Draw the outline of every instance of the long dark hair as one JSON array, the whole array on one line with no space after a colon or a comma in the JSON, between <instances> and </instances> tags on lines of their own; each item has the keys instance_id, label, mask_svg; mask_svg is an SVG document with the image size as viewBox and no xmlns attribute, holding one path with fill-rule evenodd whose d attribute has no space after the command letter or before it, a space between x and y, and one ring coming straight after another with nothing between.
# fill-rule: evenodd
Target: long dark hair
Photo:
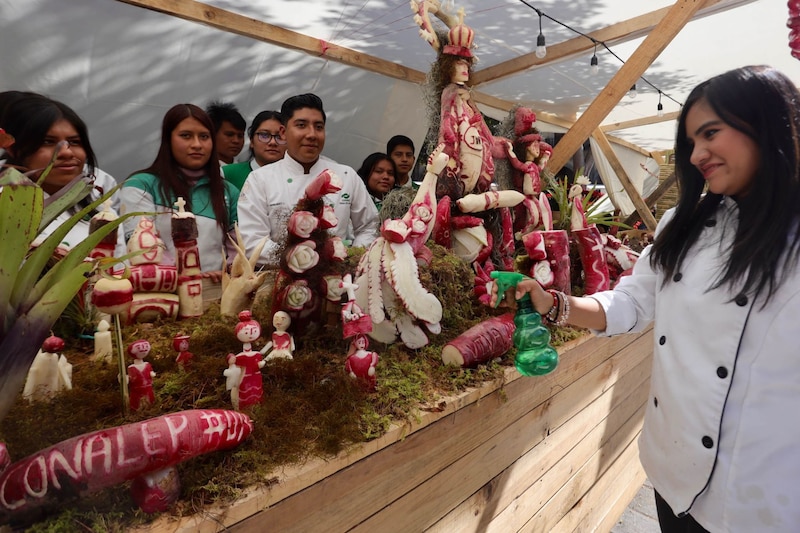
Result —
<instances>
[{"instance_id":1,"label":"long dark hair","mask_svg":"<svg viewBox=\"0 0 800 533\"><path fill-rule=\"evenodd\" d=\"M8 164L22 166L25 160L39 150L53 124L62 119L67 121L74 127L80 138L90 173L93 174L97 164L95 154L89 141L87 126L74 110L65 104L36 93L17 91L7 91L0 94L0 104L2 119L0 126L13 136L15 140L12 148L8 152Z\"/></svg>"},{"instance_id":2,"label":"long dark hair","mask_svg":"<svg viewBox=\"0 0 800 533\"><path fill-rule=\"evenodd\" d=\"M678 178L680 194L674 218L670 220L653 245L651 264L663 268L666 284L680 268L688 252L697 241L707 219L712 217L722 199L721 194L704 193L705 181L701 173L690 161L693 147L686 134L686 115L695 103L703 99L725 123L748 136L756 143L760 156L753 186L746 196L736 199L739 207L739 220L726 269L708 289L724 285L737 286L742 280L741 290L747 293L766 294L766 302L778 288L787 274L796 265L800 243L798 220L800 201L800 93L786 76L771 67L749 66L727 72L702 83L691 92L680 114L675 146L676 174Z\"/></svg>"},{"instance_id":3,"label":"long dark hair","mask_svg":"<svg viewBox=\"0 0 800 533\"><path fill-rule=\"evenodd\" d=\"M190 185L173 156L171 144L171 137L172 133L182 121L188 118L194 118L209 130L212 142L212 150L208 161L203 168L205 173L209 177L210 198L217 223L223 232L227 232L230 224L225 198L225 188L220 172L220 165L215 156L216 152L215 129L211 120L205 111L196 105L187 103L175 105L167 111L162 121L161 136L161 143L156 157L151 166L133 173L149 173L158 177L162 195L165 200L170 202L182 197L187 201L187 209L191 210L191 203Z\"/></svg>"},{"instance_id":4,"label":"long dark hair","mask_svg":"<svg viewBox=\"0 0 800 533\"><path fill-rule=\"evenodd\" d=\"M371 175L377 164L383 161L387 161L391 164L394 174L396 180L397 176L397 170L395 162L389 155L380 152L376 152L369 155L362 163L361 167L356 171L363 181L369 193L375 196L375 195L370 188L368 182Z\"/></svg>"}]
</instances>

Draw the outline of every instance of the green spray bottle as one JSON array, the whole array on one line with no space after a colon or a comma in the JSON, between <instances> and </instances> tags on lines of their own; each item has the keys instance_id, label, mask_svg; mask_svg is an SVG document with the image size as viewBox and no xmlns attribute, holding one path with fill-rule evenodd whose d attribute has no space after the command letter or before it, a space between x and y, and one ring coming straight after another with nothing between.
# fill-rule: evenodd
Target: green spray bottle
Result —
<instances>
[{"instance_id":1,"label":"green spray bottle","mask_svg":"<svg viewBox=\"0 0 800 533\"><path fill-rule=\"evenodd\" d=\"M514 320L516 328L512 338L517 351L514 365L523 376L535 376L547 374L556 368L558 361L558 352L549 344L551 336L549 331L542 323L540 315L534 308L529 294L525 293L517 302L517 309ZM517 286L519 282L529 278L518 272L493 271L489 274L498 286L498 295L496 307L506 291Z\"/></svg>"}]
</instances>

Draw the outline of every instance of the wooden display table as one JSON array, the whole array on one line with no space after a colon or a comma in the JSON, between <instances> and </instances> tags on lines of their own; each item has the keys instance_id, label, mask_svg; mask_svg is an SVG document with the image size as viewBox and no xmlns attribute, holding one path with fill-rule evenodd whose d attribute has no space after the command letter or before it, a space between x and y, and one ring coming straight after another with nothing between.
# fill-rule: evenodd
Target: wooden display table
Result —
<instances>
[{"instance_id":1,"label":"wooden display table","mask_svg":"<svg viewBox=\"0 0 800 533\"><path fill-rule=\"evenodd\" d=\"M138 531L157 532L216 532L226 528L235 532L362 532L561 531L609 531L646 478L638 460L637 440L648 395L653 341L651 329L644 332L607 339L586 335L560 348L560 364L554 372L543 377L525 378L509 366L503 378L422 408L411 423L396 426L376 440L354 446L334 458L281 469L267 486L251 489L238 502L181 519L165 517Z\"/></svg>"}]
</instances>

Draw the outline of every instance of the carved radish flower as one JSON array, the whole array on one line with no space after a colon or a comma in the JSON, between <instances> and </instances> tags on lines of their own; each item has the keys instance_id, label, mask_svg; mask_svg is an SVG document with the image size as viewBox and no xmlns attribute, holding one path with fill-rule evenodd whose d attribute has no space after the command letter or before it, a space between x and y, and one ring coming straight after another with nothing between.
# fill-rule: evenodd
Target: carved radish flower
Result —
<instances>
[{"instance_id":1,"label":"carved radish flower","mask_svg":"<svg viewBox=\"0 0 800 533\"><path fill-rule=\"evenodd\" d=\"M287 309L297 311L301 310L312 298L312 293L305 280L300 280L293 283L287 287L284 303Z\"/></svg>"},{"instance_id":2,"label":"carved radish flower","mask_svg":"<svg viewBox=\"0 0 800 533\"><path fill-rule=\"evenodd\" d=\"M323 278L326 285L326 298L330 301L338 303L340 302L342 294L344 293L344 289L341 287L342 277L338 275L330 275Z\"/></svg>"},{"instance_id":3,"label":"carved radish flower","mask_svg":"<svg viewBox=\"0 0 800 533\"><path fill-rule=\"evenodd\" d=\"M327 242L331 247L331 252L330 256L332 260L339 261L344 261L347 257L347 249L344 243L340 237L336 236L330 238Z\"/></svg>"},{"instance_id":4,"label":"carved radish flower","mask_svg":"<svg viewBox=\"0 0 800 533\"><path fill-rule=\"evenodd\" d=\"M306 187L305 192L306 197L312 200L316 200L321 198L327 194L338 192L342 188L343 184L341 180L336 173L328 169L325 169Z\"/></svg>"},{"instance_id":5,"label":"carved radish flower","mask_svg":"<svg viewBox=\"0 0 800 533\"><path fill-rule=\"evenodd\" d=\"M288 223L288 231L293 235L304 239L308 239L313 231L318 227L319 223L318 219L309 211L295 211L290 217Z\"/></svg>"},{"instance_id":6,"label":"carved radish flower","mask_svg":"<svg viewBox=\"0 0 800 533\"><path fill-rule=\"evenodd\" d=\"M535 263L532 269L532 277L544 286L546 287L551 285L554 283L555 279L548 260L542 260Z\"/></svg>"},{"instance_id":7,"label":"carved radish flower","mask_svg":"<svg viewBox=\"0 0 800 533\"><path fill-rule=\"evenodd\" d=\"M316 250L316 243L310 240L306 240L296 245L290 249L287 255L287 264L289 269L298 274L303 273L319 264L319 255Z\"/></svg>"},{"instance_id":8,"label":"carved radish flower","mask_svg":"<svg viewBox=\"0 0 800 533\"><path fill-rule=\"evenodd\" d=\"M319 221L321 228L325 229L329 229L338 226L338 219L335 214L333 207L325 204L323 211L322 216Z\"/></svg>"}]
</instances>

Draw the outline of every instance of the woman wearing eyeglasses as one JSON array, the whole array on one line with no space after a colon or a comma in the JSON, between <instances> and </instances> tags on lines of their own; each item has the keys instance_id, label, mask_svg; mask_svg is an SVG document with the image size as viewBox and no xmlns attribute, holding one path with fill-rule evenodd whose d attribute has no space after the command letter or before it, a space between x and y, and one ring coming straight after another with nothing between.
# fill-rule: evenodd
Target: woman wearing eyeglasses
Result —
<instances>
[{"instance_id":1,"label":"woman wearing eyeglasses","mask_svg":"<svg viewBox=\"0 0 800 533\"><path fill-rule=\"evenodd\" d=\"M283 158L287 147L285 135L284 119L278 111L261 111L255 117L248 130L250 142L250 160L223 166L223 172L226 180L241 189L250 173L260 167L270 164Z\"/></svg>"}]
</instances>

